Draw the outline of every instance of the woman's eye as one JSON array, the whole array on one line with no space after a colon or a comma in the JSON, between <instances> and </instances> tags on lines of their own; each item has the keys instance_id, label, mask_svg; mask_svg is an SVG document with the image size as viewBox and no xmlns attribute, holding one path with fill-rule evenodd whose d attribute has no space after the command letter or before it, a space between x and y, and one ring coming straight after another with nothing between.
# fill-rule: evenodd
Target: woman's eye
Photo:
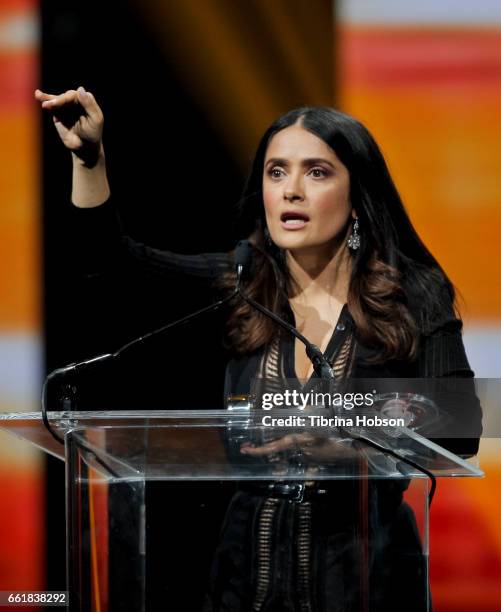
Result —
<instances>
[{"instance_id":1,"label":"woman's eye","mask_svg":"<svg viewBox=\"0 0 501 612\"><path fill-rule=\"evenodd\" d=\"M327 176L327 171L322 168L315 168L311 169L311 175L315 178L322 178L326 176Z\"/></svg>"},{"instance_id":2,"label":"woman's eye","mask_svg":"<svg viewBox=\"0 0 501 612\"><path fill-rule=\"evenodd\" d=\"M273 178L280 178L283 174L283 170L279 168L271 168L268 172L269 176Z\"/></svg>"}]
</instances>

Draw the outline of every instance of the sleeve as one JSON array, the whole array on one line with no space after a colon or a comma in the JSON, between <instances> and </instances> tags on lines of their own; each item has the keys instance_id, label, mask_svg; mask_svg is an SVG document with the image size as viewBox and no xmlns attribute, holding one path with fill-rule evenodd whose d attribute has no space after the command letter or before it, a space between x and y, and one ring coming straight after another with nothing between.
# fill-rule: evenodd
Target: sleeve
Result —
<instances>
[{"instance_id":1,"label":"sleeve","mask_svg":"<svg viewBox=\"0 0 501 612\"><path fill-rule=\"evenodd\" d=\"M75 236L75 250L77 254L77 267L87 276L101 275L116 269L125 270L172 278L178 275L197 278L210 284L231 269L231 256L226 253L209 253L194 255L179 254L150 247L136 241L124 233L117 209L111 198L100 206L89 208L71 207L70 218L72 232Z\"/></svg>"},{"instance_id":2,"label":"sleeve","mask_svg":"<svg viewBox=\"0 0 501 612\"><path fill-rule=\"evenodd\" d=\"M418 360L419 376L424 378L448 376L473 377L474 374L470 367L466 354L462 338L462 322L451 313L433 328L422 335L420 352Z\"/></svg>"},{"instance_id":3,"label":"sleeve","mask_svg":"<svg viewBox=\"0 0 501 612\"><path fill-rule=\"evenodd\" d=\"M462 321L455 316L452 305L450 304L448 310L423 332L418 360L418 377L438 379L433 383L434 389L433 398L439 409L441 415L437 433L432 437L435 442L456 454L468 457L475 455L478 451L480 437L482 430L482 411L475 387L474 374L469 365L462 338ZM446 437L439 437L441 430Z\"/></svg>"}]
</instances>

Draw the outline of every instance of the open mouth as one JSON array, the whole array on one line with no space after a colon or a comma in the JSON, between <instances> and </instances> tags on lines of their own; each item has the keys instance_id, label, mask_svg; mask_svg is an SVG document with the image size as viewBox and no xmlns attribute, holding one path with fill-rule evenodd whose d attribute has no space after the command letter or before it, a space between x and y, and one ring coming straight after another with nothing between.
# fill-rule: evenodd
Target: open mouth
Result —
<instances>
[{"instance_id":1,"label":"open mouth","mask_svg":"<svg viewBox=\"0 0 501 612\"><path fill-rule=\"evenodd\" d=\"M280 220L285 227L291 228L296 228L303 227L309 220L309 216L301 212L297 211L288 211L281 214Z\"/></svg>"}]
</instances>

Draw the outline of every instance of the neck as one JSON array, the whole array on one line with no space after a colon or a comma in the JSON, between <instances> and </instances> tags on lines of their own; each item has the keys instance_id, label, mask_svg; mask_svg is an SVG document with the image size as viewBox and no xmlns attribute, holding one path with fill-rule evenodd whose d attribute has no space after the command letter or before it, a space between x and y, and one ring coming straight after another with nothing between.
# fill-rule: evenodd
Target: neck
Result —
<instances>
[{"instance_id":1,"label":"neck","mask_svg":"<svg viewBox=\"0 0 501 612\"><path fill-rule=\"evenodd\" d=\"M289 270L297 288L292 298L303 296L319 297L327 295L334 298L343 303L347 301L348 291L352 267L350 254L344 240L343 244L326 246L327 247L296 251L287 251L287 261Z\"/></svg>"}]
</instances>

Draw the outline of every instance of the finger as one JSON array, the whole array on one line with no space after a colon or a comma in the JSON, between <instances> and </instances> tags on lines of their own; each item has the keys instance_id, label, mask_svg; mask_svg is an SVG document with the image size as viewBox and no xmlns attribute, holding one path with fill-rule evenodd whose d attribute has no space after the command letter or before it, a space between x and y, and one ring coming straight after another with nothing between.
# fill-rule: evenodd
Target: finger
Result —
<instances>
[{"instance_id":1,"label":"finger","mask_svg":"<svg viewBox=\"0 0 501 612\"><path fill-rule=\"evenodd\" d=\"M101 110L94 97L92 93L87 91L81 86L77 89L78 100L83 107L90 118L96 121L99 121L102 115Z\"/></svg>"},{"instance_id":2,"label":"finger","mask_svg":"<svg viewBox=\"0 0 501 612\"><path fill-rule=\"evenodd\" d=\"M45 101L55 98L57 96L54 94L50 94L42 91L38 89L36 89L34 93L34 96L37 100L42 102Z\"/></svg>"},{"instance_id":3,"label":"finger","mask_svg":"<svg viewBox=\"0 0 501 612\"><path fill-rule=\"evenodd\" d=\"M76 134L72 133L72 131L68 129L60 122L58 122L55 127L59 135L63 141L66 147L72 150L76 150L82 147L82 141L80 137Z\"/></svg>"},{"instance_id":4,"label":"finger","mask_svg":"<svg viewBox=\"0 0 501 612\"><path fill-rule=\"evenodd\" d=\"M302 449L310 447L315 443L315 437L308 433L301 433L297 434L290 434L278 439L265 444L259 447L252 445L248 442L241 445L241 452L245 454L249 454L258 456L289 450L293 448L298 449Z\"/></svg>"},{"instance_id":5,"label":"finger","mask_svg":"<svg viewBox=\"0 0 501 612\"><path fill-rule=\"evenodd\" d=\"M42 107L51 109L58 108L67 104L76 103L78 102L78 99L76 90L69 90L64 93L53 97L49 99L42 102Z\"/></svg>"},{"instance_id":6,"label":"finger","mask_svg":"<svg viewBox=\"0 0 501 612\"><path fill-rule=\"evenodd\" d=\"M256 456L261 456L270 454L286 450L288 450L296 445L293 435L289 435L274 441L265 444L259 447L242 447L241 450L242 453L251 455Z\"/></svg>"}]
</instances>

